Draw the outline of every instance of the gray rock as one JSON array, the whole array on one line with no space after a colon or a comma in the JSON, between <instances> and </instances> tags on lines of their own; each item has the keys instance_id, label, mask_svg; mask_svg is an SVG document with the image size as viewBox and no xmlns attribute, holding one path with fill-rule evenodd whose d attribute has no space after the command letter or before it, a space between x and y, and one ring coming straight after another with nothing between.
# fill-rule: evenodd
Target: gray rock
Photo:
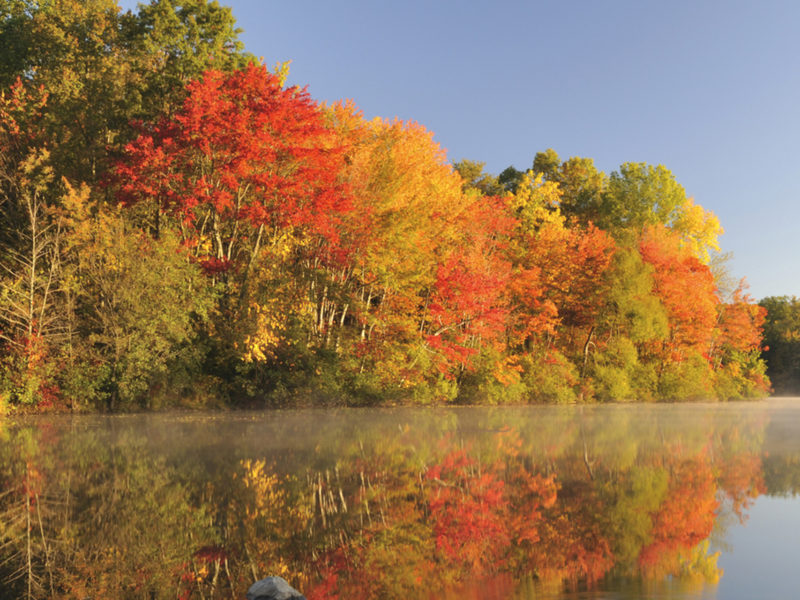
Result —
<instances>
[{"instance_id":1,"label":"gray rock","mask_svg":"<svg viewBox=\"0 0 800 600\"><path fill-rule=\"evenodd\" d=\"M258 581L251 586L246 594L247 600L306 600L305 596L290 586L283 578L275 576L271 576Z\"/></svg>"}]
</instances>

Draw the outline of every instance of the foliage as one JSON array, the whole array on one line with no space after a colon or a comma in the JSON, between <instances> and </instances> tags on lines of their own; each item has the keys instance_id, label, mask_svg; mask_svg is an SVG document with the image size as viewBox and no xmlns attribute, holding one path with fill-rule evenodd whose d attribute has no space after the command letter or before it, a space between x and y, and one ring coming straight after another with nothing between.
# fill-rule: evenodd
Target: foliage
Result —
<instances>
[{"instance_id":1,"label":"foliage","mask_svg":"<svg viewBox=\"0 0 800 600\"><path fill-rule=\"evenodd\" d=\"M758 303L767 312L764 324L764 356L767 366L767 372L777 394L794 394L800 391L800 299L793 296L766 297Z\"/></svg>"},{"instance_id":2,"label":"foliage","mask_svg":"<svg viewBox=\"0 0 800 600\"><path fill-rule=\"evenodd\" d=\"M142 232L128 230L118 210L90 206L88 189L72 190L64 200L65 244L72 257L68 290L80 318L71 337L65 358L68 375L79 377L80 372L97 365L103 368L93 368L95 392L111 409L148 406L150 394L164 381L180 359L182 349L192 344L196 335L195 323L208 317L212 298L196 265L191 263L182 247L170 233L154 239ZM94 394L83 388L74 400L77 404L91 399Z\"/></svg>"},{"instance_id":3,"label":"foliage","mask_svg":"<svg viewBox=\"0 0 800 600\"><path fill-rule=\"evenodd\" d=\"M9 8L0 13L1 38L8 40L9 52L0 54L0 87L4 88L20 77L33 88L42 87L51 95L46 124L51 150L60 176L67 176L73 183L84 182L92 185L101 180L110 163L109 151L118 151L131 137L130 119L151 120L179 105L183 98L185 85L213 66L219 69L241 66L251 58L243 54L230 10L208 0L155 0L141 5L137 13L122 13L117 0L17 0L2 3Z\"/></svg>"},{"instance_id":4,"label":"foliage","mask_svg":"<svg viewBox=\"0 0 800 600\"><path fill-rule=\"evenodd\" d=\"M596 168L591 158L573 157L562 163L556 152L552 148L542 152L538 152L534 159L532 167L533 172L540 175L548 181L558 185L562 193L561 210L567 216L576 218L580 223L587 224L592 222L597 224L601 223L603 206L603 196L607 183L605 175Z\"/></svg>"},{"instance_id":5,"label":"foliage","mask_svg":"<svg viewBox=\"0 0 800 600\"><path fill-rule=\"evenodd\" d=\"M159 407L175 396L194 403L334 404L575 402L755 397L771 389L762 358L762 326L770 337L768 357L780 391L793 386L791 307L779 300L765 300L777 317L767 319L740 287L728 286L718 267L719 219L692 199L666 167L628 161L608 176L586 157L560 158L552 148L536 154L527 172L510 167L495 177L477 160L451 163L431 132L415 122L364 118L351 101L322 106L304 89L285 86L288 62L269 69L244 51L231 9L209 0L153 0L123 14L116 0L8 0L0 3L0 392L4 403L24 410Z\"/></svg>"},{"instance_id":6,"label":"foliage","mask_svg":"<svg viewBox=\"0 0 800 600\"><path fill-rule=\"evenodd\" d=\"M484 172L485 163L464 159L464 160L454 163L453 167L463 179L463 186L465 190L473 190L483 196L501 196L505 195L506 191L495 176L488 174Z\"/></svg>"}]
</instances>

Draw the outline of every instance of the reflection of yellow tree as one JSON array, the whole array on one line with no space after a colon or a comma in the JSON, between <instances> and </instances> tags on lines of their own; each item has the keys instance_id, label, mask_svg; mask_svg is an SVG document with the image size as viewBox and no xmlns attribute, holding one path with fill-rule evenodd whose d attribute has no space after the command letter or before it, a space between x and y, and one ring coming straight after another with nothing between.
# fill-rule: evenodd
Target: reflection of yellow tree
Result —
<instances>
[{"instance_id":1,"label":"reflection of yellow tree","mask_svg":"<svg viewBox=\"0 0 800 600\"><path fill-rule=\"evenodd\" d=\"M203 507L193 506L187 486L178 482L175 472L161 460L137 456L134 448L128 448L126 453L115 457L109 469L92 468L85 478L66 482L74 488L65 490L65 499L69 497L82 511L64 516L72 521L72 529L66 533L71 556L59 575L66 597L111 597L126 593L131 597L146 597L165 598L169 595L178 596L182 578L186 581L195 548L210 536L208 515ZM59 522L53 521L49 525L56 528Z\"/></svg>"},{"instance_id":2,"label":"reflection of yellow tree","mask_svg":"<svg viewBox=\"0 0 800 600\"><path fill-rule=\"evenodd\" d=\"M328 547L329 553L319 562L324 575L323 585L308 595L310 599L327 600L336 597L333 590L339 590L342 598L355 597L393 598L415 596L422 587L447 575L439 571L434 560L433 533L425 518L422 487L420 455L411 448L407 429L392 443L383 443L380 453L357 457L345 467L341 480L347 490L348 502L339 501L339 509L346 505L350 510L335 512L332 503L328 503L327 540L331 539L338 529L338 542ZM320 513L326 510L321 504Z\"/></svg>"},{"instance_id":3,"label":"reflection of yellow tree","mask_svg":"<svg viewBox=\"0 0 800 600\"><path fill-rule=\"evenodd\" d=\"M250 579L255 581L267 575L294 576L302 576L301 572L290 573L291 555L297 549L291 547L294 532L302 532L305 528L307 515L302 506L292 500L287 492L286 483L268 469L265 460L244 460L240 462L241 473L234 473L232 477L240 482L240 487L228 509L226 517L228 537L227 543L241 550L244 555L244 568L237 571L242 586Z\"/></svg>"}]
</instances>

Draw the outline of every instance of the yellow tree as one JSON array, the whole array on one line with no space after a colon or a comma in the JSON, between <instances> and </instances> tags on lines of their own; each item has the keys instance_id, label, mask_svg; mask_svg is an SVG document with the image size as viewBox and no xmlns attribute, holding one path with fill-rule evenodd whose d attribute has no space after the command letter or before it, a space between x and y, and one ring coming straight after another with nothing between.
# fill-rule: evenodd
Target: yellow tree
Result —
<instances>
[{"instance_id":1,"label":"yellow tree","mask_svg":"<svg viewBox=\"0 0 800 600\"><path fill-rule=\"evenodd\" d=\"M442 375L451 378L463 368L469 368L477 347L500 316L502 301L497 292L503 269L499 262L501 230L507 227L505 206L485 200L481 194L462 190L463 178L446 162L446 156L429 131L415 123L377 119L366 122L351 104L330 107L330 118L342 136L348 153L346 175L355 207L348 219L344 236L349 244L351 271L348 277L349 317L340 321L352 325L347 332L347 354L355 358L353 368L362 373L370 371L378 382L399 381L406 388Z\"/></svg>"}]
</instances>

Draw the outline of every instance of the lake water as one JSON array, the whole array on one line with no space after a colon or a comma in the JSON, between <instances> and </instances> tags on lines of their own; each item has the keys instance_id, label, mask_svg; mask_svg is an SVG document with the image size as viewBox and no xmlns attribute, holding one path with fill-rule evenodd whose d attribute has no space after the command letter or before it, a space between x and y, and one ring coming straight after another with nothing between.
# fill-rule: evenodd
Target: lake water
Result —
<instances>
[{"instance_id":1,"label":"lake water","mask_svg":"<svg viewBox=\"0 0 800 600\"><path fill-rule=\"evenodd\" d=\"M360 598L549 599L717 598L721 599L794 598L800 588L800 499L800 400L774 399L759 403L492 408L327 410L240 413L38 417L0 422L0 598L242 598L251 582L268 575L281 575L312 599Z\"/></svg>"}]
</instances>

